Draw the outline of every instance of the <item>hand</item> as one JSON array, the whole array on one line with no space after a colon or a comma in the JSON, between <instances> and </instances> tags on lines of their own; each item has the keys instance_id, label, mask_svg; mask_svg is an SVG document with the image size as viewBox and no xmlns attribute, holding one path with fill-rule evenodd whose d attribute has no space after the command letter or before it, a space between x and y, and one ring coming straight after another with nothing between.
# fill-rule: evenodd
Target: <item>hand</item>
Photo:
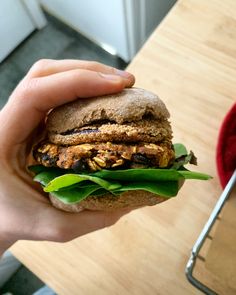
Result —
<instances>
[{"instance_id":1,"label":"hand","mask_svg":"<svg viewBox=\"0 0 236 295\"><path fill-rule=\"evenodd\" d=\"M35 63L28 73L13 92L7 103L0 113L0 165L1 169L0 176L0 252L2 252L19 239L32 240L46 240L64 242L93 231L114 224L126 211L122 210L114 213L94 212L84 211L78 214L68 213L58 210L51 206L47 198L41 193L41 189L33 182L26 169L27 159L32 143L33 138L38 129L43 122L48 111L55 107L79 98L88 98L94 96L119 92L125 87L131 87L134 83L134 75L94 62L71 60L42 60Z\"/></svg>"}]
</instances>

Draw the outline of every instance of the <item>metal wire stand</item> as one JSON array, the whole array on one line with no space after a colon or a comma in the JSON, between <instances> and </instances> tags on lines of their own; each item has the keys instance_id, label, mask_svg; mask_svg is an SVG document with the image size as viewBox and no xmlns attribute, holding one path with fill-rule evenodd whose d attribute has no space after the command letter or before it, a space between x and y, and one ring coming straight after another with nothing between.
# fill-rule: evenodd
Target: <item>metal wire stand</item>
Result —
<instances>
[{"instance_id":1,"label":"metal wire stand","mask_svg":"<svg viewBox=\"0 0 236 295\"><path fill-rule=\"evenodd\" d=\"M196 262L197 257L199 257L199 253L207 237L209 237L209 233L211 229L219 215L226 201L230 195L233 189L236 184L236 170L235 170L224 190L221 195L214 208L209 218L204 227L197 240L192 249L190 258L188 262L185 270L186 276L190 283L198 289L205 293L206 294L213 295L217 295L217 293L213 290L209 288L198 280L198 279L193 276L193 272Z\"/></svg>"}]
</instances>

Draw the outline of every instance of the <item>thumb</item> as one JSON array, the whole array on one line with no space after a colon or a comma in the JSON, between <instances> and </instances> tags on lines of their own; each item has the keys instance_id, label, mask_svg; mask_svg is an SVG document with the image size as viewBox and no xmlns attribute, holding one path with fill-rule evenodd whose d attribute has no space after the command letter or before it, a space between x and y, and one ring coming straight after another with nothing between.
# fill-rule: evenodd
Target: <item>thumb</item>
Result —
<instances>
[{"instance_id":1,"label":"thumb","mask_svg":"<svg viewBox=\"0 0 236 295\"><path fill-rule=\"evenodd\" d=\"M113 212L95 211L91 211L87 210L77 213L64 212L52 207L46 211L46 216L42 219L40 221L37 234L36 239L42 239L61 242L66 242L86 234L103 228L108 227L114 224L123 216L131 211L130 209L123 209L117 210Z\"/></svg>"}]
</instances>

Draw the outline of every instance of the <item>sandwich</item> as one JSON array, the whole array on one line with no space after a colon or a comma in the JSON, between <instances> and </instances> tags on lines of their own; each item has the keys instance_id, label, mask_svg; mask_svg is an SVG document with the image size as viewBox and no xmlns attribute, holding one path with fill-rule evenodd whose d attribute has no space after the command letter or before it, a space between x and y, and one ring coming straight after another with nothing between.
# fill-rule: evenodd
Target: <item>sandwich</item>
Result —
<instances>
[{"instance_id":1,"label":"sandwich","mask_svg":"<svg viewBox=\"0 0 236 295\"><path fill-rule=\"evenodd\" d=\"M71 212L78 212L84 210L98 210L109 211L124 208L131 208L154 205L175 197L186 179L197 179L206 180L211 177L202 173L189 171L184 165L189 164L196 164L196 158L192 152L188 153L183 144L172 144L172 131L169 119L170 115L163 101L155 94L140 88L123 89L120 93L91 98L82 99L57 107L50 112L46 120L46 134L42 140L33 146L32 153L37 164L29 168L34 174L34 180L41 183L45 192L49 193L49 197L53 206L59 209Z\"/></svg>"}]
</instances>

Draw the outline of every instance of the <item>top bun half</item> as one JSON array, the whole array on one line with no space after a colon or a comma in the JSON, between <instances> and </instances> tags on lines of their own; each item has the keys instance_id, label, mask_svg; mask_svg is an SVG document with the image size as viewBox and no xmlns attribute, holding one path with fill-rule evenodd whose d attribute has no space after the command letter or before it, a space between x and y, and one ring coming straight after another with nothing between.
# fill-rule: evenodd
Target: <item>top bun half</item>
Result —
<instances>
[{"instance_id":1,"label":"top bun half","mask_svg":"<svg viewBox=\"0 0 236 295\"><path fill-rule=\"evenodd\" d=\"M158 96L146 90L139 88L128 88L119 93L113 94L90 98L84 98L61 106L54 109L49 115L47 121L47 130L51 133L62 133L75 128L79 128L89 124L92 124L99 121L107 120L118 124L122 124L128 122L141 121L145 116L149 116L155 120L165 120L169 118L169 113L165 105L162 100L160 100Z\"/></svg>"}]
</instances>

